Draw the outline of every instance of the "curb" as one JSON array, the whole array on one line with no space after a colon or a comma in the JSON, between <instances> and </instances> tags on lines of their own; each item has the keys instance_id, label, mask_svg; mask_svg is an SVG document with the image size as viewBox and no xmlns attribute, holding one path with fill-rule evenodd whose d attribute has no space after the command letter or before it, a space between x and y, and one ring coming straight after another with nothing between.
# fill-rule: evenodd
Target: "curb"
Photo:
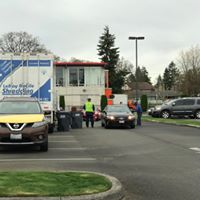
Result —
<instances>
[{"instance_id":1,"label":"curb","mask_svg":"<svg viewBox=\"0 0 200 200\"><path fill-rule=\"evenodd\" d=\"M54 197L0 197L0 200L125 200L124 190L123 189L121 184L118 179L115 178L115 177L104 174L94 172L90 172L88 173L93 173L98 175L106 177L112 184L112 186L110 190L106 191L101 193L88 195L76 196Z\"/></svg>"},{"instance_id":2,"label":"curb","mask_svg":"<svg viewBox=\"0 0 200 200\"><path fill-rule=\"evenodd\" d=\"M152 120L142 120L145 122L159 123L162 124L169 125L182 126L196 128L200 128L200 126L197 125L185 124L171 123L159 122L155 120L156 121Z\"/></svg>"}]
</instances>

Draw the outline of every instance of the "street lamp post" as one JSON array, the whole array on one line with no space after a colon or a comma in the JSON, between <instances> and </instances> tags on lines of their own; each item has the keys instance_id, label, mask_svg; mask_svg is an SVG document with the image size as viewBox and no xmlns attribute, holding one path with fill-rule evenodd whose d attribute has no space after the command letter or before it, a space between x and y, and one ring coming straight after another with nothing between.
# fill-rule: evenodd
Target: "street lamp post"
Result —
<instances>
[{"instance_id":1,"label":"street lamp post","mask_svg":"<svg viewBox=\"0 0 200 200\"><path fill-rule=\"evenodd\" d=\"M138 47L137 42L139 40L143 40L146 38L141 36L139 37L134 37L130 36L129 39L130 40L135 40L135 44L136 50L135 48L136 60L136 69L135 76L136 86L135 84L136 88L135 86L136 94L136 100L138 100L138 79L137 75L138 67L138 49L137 45Z\"/></svg>"}]
</instances>

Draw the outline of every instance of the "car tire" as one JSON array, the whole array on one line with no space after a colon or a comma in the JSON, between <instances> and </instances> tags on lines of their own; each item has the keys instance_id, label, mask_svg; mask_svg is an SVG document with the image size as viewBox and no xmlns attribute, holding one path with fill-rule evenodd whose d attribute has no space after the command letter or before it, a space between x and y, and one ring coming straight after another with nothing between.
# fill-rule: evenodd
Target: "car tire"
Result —
<instances>
[{"instance_id":1,"label":"car tire","mask_svg":"<svg viewBox=\"0 0 200 200\"><path fill-rule=\"evenodd\" d=\"M129 128L134 129L135 128L135 124L133 124L129 126L131 127Z\"/></svg>"},{"instance_id":2,"label":"car tire","mask_svg":"<svg viewBox=\"0 0 200 200\"><path fill-rule=\"evenodd\" d=\"M170 117L170 112L167 110L165 110L161 112L161 117L165 119L171 118Z\"/></svg>"},{"instance_id":3,"label":"car tire","mask_svg":"<svg viewBox=\"0 0 200 200\"><path fill-rule=\"evenodd\" d=\"M48 150L48 141L47 141L41 145L40 146L40 151L45 152L49 151Z\"/></svg>"},{"instance_id":4,"label":"car tire","mask_svg":"<svg viewBox=\"0 0 200 200\"><path fill-rule=\"evenodd\" d=\"M195 118L200 119L200 110L197 110L195 113Z\"/></svg>"},{"instance_id":5,"label":"car tire","mask_svg":"<svg viewBox=\"0 0 200 200\"><path fill-rule=\"evenodd\" d=\"M49 133L53 133L54 131L54 126L53 125L49 125L48 132Z\"/></svg>"},{"instance_id":6,"label":"car tire","mask_svg":"<svg viewBox=\"0 0 200 200\"><path fill-rule=\"evenodd\" d=\"M108 126L107 122L105 122L105 126L104 126L107 130L109 128L109 124Z\"/></svg>"}]
</instances>

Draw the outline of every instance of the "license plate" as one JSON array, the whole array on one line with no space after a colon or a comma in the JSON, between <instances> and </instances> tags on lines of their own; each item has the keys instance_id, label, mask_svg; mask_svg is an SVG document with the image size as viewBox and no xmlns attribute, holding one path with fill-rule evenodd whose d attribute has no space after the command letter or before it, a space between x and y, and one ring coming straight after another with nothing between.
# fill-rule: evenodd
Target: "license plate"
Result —
<instances>
[{"instance_id":1,"label":"license plate","mask_svg":"<svg viewBox=\"0 0 200 200\"><path fill-rule=\"evenodd\" d=\"M126 122L123 120L119 120L119 124L120 122L122 124Z\"/></svg>"},{"instance_id":2,"label":"license plate","mask_svg":"<svg viewBox=\"0 0 200 200\"><path fill-rule=\"evenodd\" d=\"M21 140L22 138L22 134L11 134L10 137L10 139L15 140Z\"/></svg>"}]
</instances>

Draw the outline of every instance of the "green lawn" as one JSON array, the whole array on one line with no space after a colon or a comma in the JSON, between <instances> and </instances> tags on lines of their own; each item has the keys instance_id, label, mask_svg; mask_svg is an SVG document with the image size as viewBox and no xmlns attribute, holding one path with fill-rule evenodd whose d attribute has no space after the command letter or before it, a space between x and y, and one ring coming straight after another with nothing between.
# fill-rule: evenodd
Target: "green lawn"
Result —
<instances>
[{"instance_id":1,"label":"green lawn","mask_svg":"<svg viewBox=\"0 0 200 200\"><path fill-rule=\"evenodd\" d=\"M24 197L24 196L28 197L43 196L76 196L81 195L92 194L101 192L106 191L111 188L112 185L111 182L104 177L91 173L66 172L0 172L0 196L3 197Z\"/></svg>"},{"instance_id":2,"label":"green lawn","mask_svg":"<svg viewBox=\"0 0 200 200\"><path fill-rule=\"evenodd\" d=\"M156 122L167 123L171 124L186 125L191 125L195 126L200 127L200 120L198 119L169 119L157 118L150 116L143 116L142 119L144 121Z\"/></svg>"}]
</instances>

